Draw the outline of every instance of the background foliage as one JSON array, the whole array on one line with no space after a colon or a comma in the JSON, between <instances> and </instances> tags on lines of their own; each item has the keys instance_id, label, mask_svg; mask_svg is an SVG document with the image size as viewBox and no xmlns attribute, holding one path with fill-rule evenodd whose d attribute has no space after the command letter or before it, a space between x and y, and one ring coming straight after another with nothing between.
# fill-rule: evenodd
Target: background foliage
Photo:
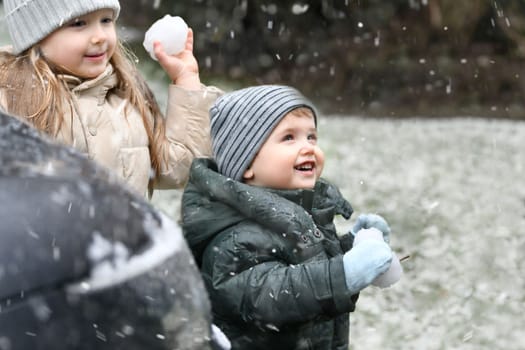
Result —
<instances>
[{"instance_id":1,"label":"background foliage","mask_svg":"<svg viewBox=\"0 0 525 350\"><path fill-rule=\"evenodd\" d=\"M257 83L287 83L298 87L328 113L355 113L361 115L396 116L415 115L435 116L450 115L469 115L514 118L524 118L525 73L523 69L525 54L525 2L520 0L471 0L467 1L445 0L301 0L243 0L229 1L207 0L177 1L121 0L123 8L121 21L134 30L128 32L130 44L139 46L144 32L153 21L167 13L183 17L196 33L195 51L201 65L204 81L219 81L234 87ZM145 53L138 47L139 56Z\"/></svg>"}]
</instances>

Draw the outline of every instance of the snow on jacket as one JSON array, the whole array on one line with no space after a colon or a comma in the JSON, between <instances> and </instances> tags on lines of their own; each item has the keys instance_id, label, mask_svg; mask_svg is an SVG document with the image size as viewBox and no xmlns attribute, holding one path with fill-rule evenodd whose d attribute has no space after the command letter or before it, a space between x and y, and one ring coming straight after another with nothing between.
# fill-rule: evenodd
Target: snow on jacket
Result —
<instances>
[{"instance_id":1,"label":"snow on jacket","mask_svg":"<svg viewBox=\"0 0 525 350\"><path fill-rule=\"evenodd\" d=\"M182 212L184 234L198 263L212 303L214 322L226 333L235 349L348 349L349 313L354 310L358 295L350 295L345 284L342 253L351 247L351 235L344 235L338 238L333 221L335 215L340 214L348 219L352 213L351 206L334 186L323 180L318 181L314 190L272 190L246 185L219 174L213 159L195 159L190 170L190 178L183 195Z\"/></svg>"},{"instance_id":2,"label":"snow on jacket","mask_svg":"<svg viewBox=\"0 0 525 350\"><path fill-rule=\"evenodd\" d=\"M65 75L61 76L67 83L73 96L75 108L72 115L65 118L56 138L58 142L72 146L120 176L131 188L141 194L146 194L151 174L151 160L148 146L149 142L142 118L137 110L129 108L126 115L124 111L128 101L111 91L117 84L117 76L109 64L107 68L100 76L90 80L82 81L76 77ZM186 183L191 163L194 157L206 156L212 153L209 138L209 122L208 109L221 92L217 88L203 86L201 91L189 91L170 84L168 94L168 106L166 116L166 141L162 148L160 158L165 160L161 166L161 173L156 186L160 188L181 188Z\"/></svg>"}]
</instances>

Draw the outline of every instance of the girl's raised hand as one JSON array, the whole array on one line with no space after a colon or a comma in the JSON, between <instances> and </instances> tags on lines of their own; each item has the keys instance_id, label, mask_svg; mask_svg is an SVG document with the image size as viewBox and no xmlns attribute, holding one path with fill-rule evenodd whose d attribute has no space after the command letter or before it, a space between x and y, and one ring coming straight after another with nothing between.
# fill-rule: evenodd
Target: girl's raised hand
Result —
<instances>
[{"instance_id":1,"label":"girl's raised hand","mask_svg":"<svg viewBox=\"0 0 525 350\"><path fill-rule=\"evenodd\" d=\"M191 28L189 28L185 47L183 51L174 55L169 55L165 52L161 43L157 41L153 42L154 53L160 65L166 72L174 84L190 90L199 90L201 86L198 63L193 53L193 44L194 40L193 36L193 32Z\"/></svg>"}]
</instances>

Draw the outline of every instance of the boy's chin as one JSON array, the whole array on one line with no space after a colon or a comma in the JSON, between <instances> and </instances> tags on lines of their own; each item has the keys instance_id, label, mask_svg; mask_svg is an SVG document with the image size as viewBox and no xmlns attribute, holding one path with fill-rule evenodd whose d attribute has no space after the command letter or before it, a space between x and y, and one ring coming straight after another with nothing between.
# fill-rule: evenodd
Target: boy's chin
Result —
<instances>
[{"instance_id":1,"label":"boy's chin","mask_svg":"<svg viewBox=\"0 0 525 350\"><path fill-rule=\"evenodd\" d=\"M315 186L315 182L317 181L300 181L290 186L290 189L313 189Z\"/></svg>"}]
</instances>

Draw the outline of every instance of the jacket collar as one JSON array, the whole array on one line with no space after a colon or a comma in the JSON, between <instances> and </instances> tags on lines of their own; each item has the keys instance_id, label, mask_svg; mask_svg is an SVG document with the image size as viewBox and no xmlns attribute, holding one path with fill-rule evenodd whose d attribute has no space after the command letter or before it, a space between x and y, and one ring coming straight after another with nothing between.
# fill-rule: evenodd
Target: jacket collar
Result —
<instances>
[{"instance_id":1,"label":"jacket collar","mask_svg":"<svg viewBox=\"0 0 525 350\"><path fill-rule=\"evenodd\" d=\"M312 201L313 191L307 190L269 190L265 188L248 185L234 180L218 173L216 163L211 159L198 158L194 160L190 173L190 183L202 194L208 197L218 205L226 205L236 214L232 214L232 220L242 220L246 218L258 222L262 220L261 224L272 227L277 231L291 233L315 229L315 225L311 216L307 210L299 210L298 206L312 209Z\"/></svg>"},{"instance_id":2,"label":"jacket collar","mask_svg":"<svg viewBox=\"0 0 525 350\"><path fill-rule=\"evenodd\" d=\"M320 211L328 210L332 212L332 215L338 214L347 219L352 215L353 209L350 203L343 197L338 188L322 178L316 182L314 189L279 190L250 186L243 183L232 180L218 173L217 166L213 159L198 158L194 161L190 175L190 182L193 182L197 187L202 189L207 188L208 193L211 197L218 196L216 197L226 196L220 199L226 200L228 191L252 193L265 197L265 193L270 193L270 196L278 195L302 207L310 214ZM230 203L235 207L239 203ZM217 186L210 186L210 184L217 184Z\"/></svg>"},{"instance_id":3,"label":"jacket collar","mask_svg":"<svg viewBox=\"0 0 525 350\"><path fill-rule=\"evenodd\" d=\"M269 192L274 193L302 207L311 214L314 201L314 190L307 189L285 190L280 190L265 188Z\"/></svg>"},{"instance_id":4,"label":"jacket collar","mask_svg":"<svg viewBox=\"0 0 525 350\"><path fill-rule=\"evenodd\" d=\"M87 80L83 80L75 76L66 74L62 74L58 75L59 79L65 81L69 89L73 92L82 94L82 93L90 91L90 93L94 93L97 97L104 98L106 97L108 91L116 86L118 81L116 74L112 65L109 63L104 72L95 78Z\"/></svg>"}]
</instances>

